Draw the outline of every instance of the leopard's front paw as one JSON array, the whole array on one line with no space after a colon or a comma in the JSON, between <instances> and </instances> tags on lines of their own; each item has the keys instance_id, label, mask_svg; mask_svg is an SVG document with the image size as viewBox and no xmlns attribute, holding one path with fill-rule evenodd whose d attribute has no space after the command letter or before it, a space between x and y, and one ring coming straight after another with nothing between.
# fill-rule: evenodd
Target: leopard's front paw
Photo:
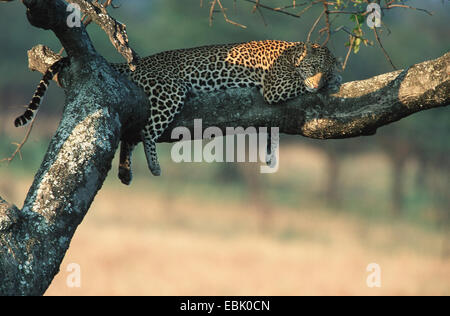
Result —
<instances>
[{"instance_id":1,"label":"leopard's front paw","mask_svg":"<svg viewBox=\"0 0 450 316\"><path fill-rule=\"evenodd\" d=\"M333 75L333 76L327 83L325 88L328 93L335 93L339 91L342 83L342 77L339 75Z\"/></svg>"}]
</instances>

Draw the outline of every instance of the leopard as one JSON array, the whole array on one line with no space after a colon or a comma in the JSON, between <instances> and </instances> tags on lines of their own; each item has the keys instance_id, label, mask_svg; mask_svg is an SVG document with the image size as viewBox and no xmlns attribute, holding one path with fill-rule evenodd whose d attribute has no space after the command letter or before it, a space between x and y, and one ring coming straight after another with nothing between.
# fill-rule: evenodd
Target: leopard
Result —
<instances>
[{"instance_id":1,"label":"leopard","mask_svg":"<svg viewBox=\"0 0 450 316\"><path fill-rule=\"evenodd\" d=\"M122 140L120 148L119 177L124 184L130 184L132 178L131 165L132 152L137 144L141 141L143 144L148 166L152 174L156 176L162 175L156 149L156 144L159 138L182 109L185 102L190 93L200 93L237 88L254 88L258 89L266 103L270 105L283 102L310 93L328 93L338 91L342 78L336 73L338 62L328 48L317 43L303 42L292 42L277 40L264 40L230 44L219 44L165 51L139 59L136 64L136 68L133 72L127 63L110 63L111 67L132 81L143 90L148 97L150 114L140 136L140 140L133 142ZM48 83L65 63L61 62L54 65L46 72L25 113L14 121L16 126L23 126L34 118ZM266 163L273 164L273 150L269 133Z\"/></svg>"}]
</instances>

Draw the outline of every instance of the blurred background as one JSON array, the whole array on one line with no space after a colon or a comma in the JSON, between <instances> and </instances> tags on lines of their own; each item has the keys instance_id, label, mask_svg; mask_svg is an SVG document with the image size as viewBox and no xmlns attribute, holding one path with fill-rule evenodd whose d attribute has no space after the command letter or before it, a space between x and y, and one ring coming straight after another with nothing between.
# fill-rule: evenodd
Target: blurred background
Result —
<instances>
[{"instance_id":1,"label":"blurred background","mask_svg":"<svg viewBox=\"0 0 450 316\"><path fill-rule=\"evenodd\" d=\"M422 112L380 129L375 136L343 140L320 141L281 135L280 168L276 174L259 174L259 164L207 163L174 163L170 158L171 144L158 145L163 174L161 178L152 177L147 169L141 145L134 154L134 182L127 188L117 178L117 161L88 213L75 235L59 273L48 291L48 295L397 295L450 295L450 164L449 157L450 113L447 107ZM300 41L305 39L320 10L314 8L297 18L268 11L252 13L253 4L246 1L222 1L231 20L248 26L244 29L225 22L220 12L214 14L213 25L209 26L209 2L196 0L122 0L118 9L109 11L127 26L131 44L141 57L165 50L210 44L269 39ZM9 157L27 130L13 128L13 119L23 111L42 75L28 71L26 51L36 44L44 44L59 52L60 46L53 33L35 29L26 20L24 6L19 1L0 6L0 160ZM440 57L450 49L450 6L447 0L407 1L408 5L434 11L432 16L420 11L401 9L389 10L383 18L384 27L380 37L394 64L400 69L419 62ZM0 195L20 208L59 121L64 103L64 93L53 83L40 111L30 138L18 157L10 164L0 163ZM364 79L393 70L365 24L364 29L374 46L362 46L359 52L350 56L343 75L344 81ZM88 29L96 47L109 61L122 62L121 58L98 27L92 24ZM348 34L341 31L333 34L328 46L341 60L346 59ZM371 263L378 263L381 269L381 288L369 288L365 282L369 274L365 268ZM81 271L81 288L67 287L69 263L79 264ZM332 21L335 27L352 23L347 15ZM287 1L260 1L274 7L293 3ZM297 14L303 7L287 9Z\"/></svg>"}]
</instances>

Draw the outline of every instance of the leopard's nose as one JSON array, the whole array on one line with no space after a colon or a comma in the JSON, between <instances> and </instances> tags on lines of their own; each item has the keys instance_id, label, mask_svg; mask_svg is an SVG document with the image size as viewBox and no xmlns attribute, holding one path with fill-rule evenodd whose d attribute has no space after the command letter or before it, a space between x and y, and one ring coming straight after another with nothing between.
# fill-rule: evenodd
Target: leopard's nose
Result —
<instances>
[{"instance_id":1,"label":"leopard's nose","mask_svg":"<svg viewBox=\"0 0 450 316\"><path fill-rule=\"evenodd\" d=\"M322 83L322 77L323 77L322 73L318 73L313 76L310 77L305 80L305 84L310 88L316 90L320 88Z\"/></svg>"}]
</instances>

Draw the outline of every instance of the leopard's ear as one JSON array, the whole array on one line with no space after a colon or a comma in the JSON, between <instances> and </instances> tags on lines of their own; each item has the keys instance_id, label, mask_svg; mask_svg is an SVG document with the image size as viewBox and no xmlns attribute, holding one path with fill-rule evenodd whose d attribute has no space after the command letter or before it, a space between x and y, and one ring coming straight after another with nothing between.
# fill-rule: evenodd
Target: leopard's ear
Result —
<instances>
[{"instance_id":1,"label":"leopard's ear","mask_svg":"<svg viewBox=\"0 0 450 316\"><path fill-rule=\"evenodd\" d=\"M305 42L305 49L309 52L313 51L314 50L323 47L320 44L311 42L307 41L309 42Z\"/></svg>"},{"instance_id":2,"label":"leopard's ear","mask_svg":"<svg viewBox=\"0 0 450 316\"><path fill-rule=\"evenodd\" d=\"M312 50L313 46L311 42L306 42L304 48L305 46L305 55Z\"/></svg>"},{"instance_id":3,"label":"leopard's ear","mask_svg":"<svg viewBox=\"0 0 450 316\"><path fill-rule=\"evenodd\" d=\"M295 58L294 61L294 65L297 67L299 67L302 60L307 56L308 50L307 45L309 45L308 43L304 43L306 44L302 45L303 47L302 51L300 55L296 54L294 54Z\"/></svg>"}]
</instances>

